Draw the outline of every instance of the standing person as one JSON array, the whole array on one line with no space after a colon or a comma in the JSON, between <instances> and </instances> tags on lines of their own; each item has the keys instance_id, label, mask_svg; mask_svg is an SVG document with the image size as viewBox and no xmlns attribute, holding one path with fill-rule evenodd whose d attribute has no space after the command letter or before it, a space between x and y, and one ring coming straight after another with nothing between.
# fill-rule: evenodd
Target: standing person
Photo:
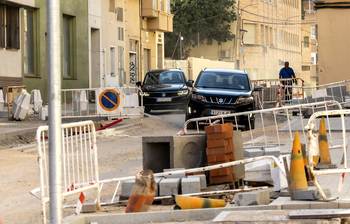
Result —
<instances>
[{"instance_id":1,"label":"standing person","mask_svg":"<svg viewBox=\"0 0 350 224\"><path fill-rule=\"evenodd\" d=\"M292 68L289 67L289 63L287 60L285 63L285 67L281 69L279 75L279 79L289 79L296 78L295 74ZM292 92L292 88L289 88L285 87L285 100L291 100L293 97ZM281 81L282 84L286 86L292 86L292 85L294 81L296 85L297 84L297 80L284 80L286 81Z\"/></svg>"}]
</instances>

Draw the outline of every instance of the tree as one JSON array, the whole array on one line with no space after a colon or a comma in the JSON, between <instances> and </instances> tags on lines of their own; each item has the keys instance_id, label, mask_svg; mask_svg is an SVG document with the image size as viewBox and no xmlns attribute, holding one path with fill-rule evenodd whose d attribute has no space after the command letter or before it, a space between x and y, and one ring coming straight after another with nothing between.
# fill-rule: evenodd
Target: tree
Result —
<instances>
[{"instance_id":1,"label":"tree","mask_svg":"<svg viewBox=\"0 0 350 224\"><path fill-rule=\"evenodd\" d=\"M198 33L200 36L200 44L206 44L211 45L215 39L219 44L224 42L231 41L235 35L230 31L231 23L236 20L236 14L234 8L235 0L171 0L171 10L174 15L173 22L173 33L165 33L165 55L170 58L176 50L173 58L180 59L179 42L180 32L183 39L181 42L183 49L187 50L182 52L183 58L187 56L190 49L198 44Z\"/></svg>"}]
</instances>

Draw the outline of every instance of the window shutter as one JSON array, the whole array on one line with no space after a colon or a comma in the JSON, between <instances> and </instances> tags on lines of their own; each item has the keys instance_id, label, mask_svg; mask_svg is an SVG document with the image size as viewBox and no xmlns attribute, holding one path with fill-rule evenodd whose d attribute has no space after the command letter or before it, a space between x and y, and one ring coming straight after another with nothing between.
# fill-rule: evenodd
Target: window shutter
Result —
<instances>
[{"instance_id":1,"label":"window shutter","mask_svg":"<svg viewBox=\"0 0 350 224\"><path fill-rule=\"evenodd\" d=\"M123 8L118 7L117 10L117 21L123 21Z\"/></svg>"},{"instance_id":2,"label":"window shutter","mask_svg":"<svg viewBox=\"0 0 350 224\"><path fill-rule=\"evenodd\" d=\"M18 49L19 49L19 8L17 7L10 6L6 6L6 26L7 34L6 32L7 40L7 48Z\"/></svg>"},{"instance_id":3,"label":"window shutter","mask_svg":"<svg viewBox=\"0 0 350 224\"><path fill-rule=\"evenodd\" d=\"M0 48L4 48L5 46L5 27L4 20L5 16L4 9L4 5L2 4L0 4Z\"/></svg>"}]
</instances>

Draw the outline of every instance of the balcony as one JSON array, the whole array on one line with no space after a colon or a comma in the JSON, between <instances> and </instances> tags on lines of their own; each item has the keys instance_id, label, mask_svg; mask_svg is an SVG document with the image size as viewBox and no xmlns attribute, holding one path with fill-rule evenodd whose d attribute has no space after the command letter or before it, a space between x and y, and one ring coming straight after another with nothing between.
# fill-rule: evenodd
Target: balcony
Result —
<instances>
[{"instance_id":1,"label":"balcony","mask_svg":"<svg viewBox=\"0 0 350 224\"><path fill-rule=\"evenodd\" d=\"M172 32L173 30L173 16L170 11L170 0L143 0L142 5L142 17L147 18L147 29L150 30L166 32Z\"/></svg>"}]
</instances>

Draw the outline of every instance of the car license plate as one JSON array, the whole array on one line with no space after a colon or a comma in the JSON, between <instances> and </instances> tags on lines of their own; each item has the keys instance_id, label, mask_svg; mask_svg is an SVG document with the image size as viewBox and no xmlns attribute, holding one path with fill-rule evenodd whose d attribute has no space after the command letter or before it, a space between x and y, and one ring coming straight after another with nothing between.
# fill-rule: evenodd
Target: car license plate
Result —
<instances>
[{"instance_id":1,"label":"car license plate","mask_svg":"<svg viewBox=\"0 0 350 224\"><path fill-rule=\"evenodd\" d=\"M226 111L216 110L211 110L210 113L212 115L219 115L230 114L230 111Z\"/></svg>"},{"instance_id":2,"label":"car license plate","mask_svg":"<svg viewBox=\"0 0 350 224\"><path fill-rule=\"evenodd\" d=\"M168 102L172 101L172 98L157 98L156 101L159 102Z\"/></svg>"}]
</instances>

